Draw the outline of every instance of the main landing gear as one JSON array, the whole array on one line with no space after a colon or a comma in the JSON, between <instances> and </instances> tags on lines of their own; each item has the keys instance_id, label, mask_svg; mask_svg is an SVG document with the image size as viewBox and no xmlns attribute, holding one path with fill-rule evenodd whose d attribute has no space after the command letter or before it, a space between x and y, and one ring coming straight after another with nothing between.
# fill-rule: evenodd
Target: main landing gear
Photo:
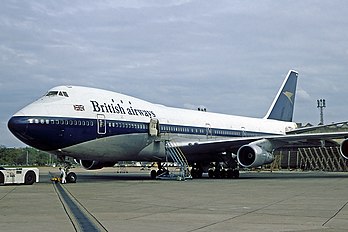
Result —
<instances>
[{"instance_id":1,"label":"main landing gear","mask_svg":"<svg viewBox=\"0 0 348 232\"><path fill-rule=\"evenodd\" d=\"M236 158L236 156L231 153L228 153L224 152L219 155L217 161L211 163L209 168L208 173L209 178L221 178L238 179L239 177L239 169L238 162Z\"/></svg>"},{"instance_id":2,"label":"main landing gear","mask_svg":"<svg viewBox=\"0 0 348 232\"><path fill-rule=\"evenodd\" d=\"M203 173L208 173L208 177L210 178L219 179L238 179L239 177L239 171L238 166L230 163L227 166L226 163L214 162L209 165L208 167L208 164L203 165L200 163L196 163L192 164L191 173L192 178L196 179L201 178L203 177ZM155 179L159 176L165 173L169 173L169 171L164 167L163 166L161 162L157 163L158 170L152 170L150 174L151 178L151 179Z\"/></svg>"},{"instance_id":3,"label":"main landing gear","mask_svg":"<svg viewBox=\"0 0 348 232\"><path fill-rule=\"evenodd\" d=\"M201 178L203 173L208 173L208 177L210 178L221 179L227 178L228 179L238 179L239 177L239 172L238 163L236 159L235 159L231 156L226 156L226 155L220 157L220 161L213 162L209 163L195 163L192 165L191 174L193 178Z\"/></svg>"},{"instance_id":4,"label":"main landing gear","mask_svg":"<svg viewBox=\"0 0 348 232\"><path fill-rule=\"evenodd\" d=\"M208 174L209 178L213 178L217 179L221 178L222 179L226 178L231 179L238 179L239 177L239 170L235 169L231 169L217 168L215 167L208 170Z\"/></svg>"}]
</instances>

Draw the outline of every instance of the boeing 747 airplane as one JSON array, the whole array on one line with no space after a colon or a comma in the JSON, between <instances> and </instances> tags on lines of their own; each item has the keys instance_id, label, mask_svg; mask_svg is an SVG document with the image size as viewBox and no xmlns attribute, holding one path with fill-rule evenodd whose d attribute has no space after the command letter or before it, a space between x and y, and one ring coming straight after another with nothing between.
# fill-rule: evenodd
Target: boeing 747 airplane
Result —
<instances>
[{"instance_id":1,"label":"boeing 747 airplane","mask_svg":"<svg viewBox=\"0 0 348 232\"><path fill-rule=\"evenodd\" d=\"M298 73L290 70L272 104L269 110L264 118L253 118L168 107L148 102L137 98L114 92L93 88L77 86L59 86L51 89L44 96L20 110L8 121L8 128L19 139L30 146L56 155L61 158L72 157L80 162L85 169L98 169L111 166L120 161L149 161L161 163L168 160L167 151L169 147L183 153L192 168L193 177L201 177L203 172L207 172L212 163L216 166L209 176L219 176L223 171L230 177L239 177L238 165L244 167L256 167L270 163L274 160L273 151L277 148L291 144L304 143L308 141L341 138L345 139L341 145L341 155L348 159L348 133L291 134L287 136L287 132L296 130L296 124L292 122ZM170 161L175 161L173 156L169 156ZM156 172L152 172L152 176L156 177ZM160 169L157 174L161 173Z\"/></svg>"}]
</instances>

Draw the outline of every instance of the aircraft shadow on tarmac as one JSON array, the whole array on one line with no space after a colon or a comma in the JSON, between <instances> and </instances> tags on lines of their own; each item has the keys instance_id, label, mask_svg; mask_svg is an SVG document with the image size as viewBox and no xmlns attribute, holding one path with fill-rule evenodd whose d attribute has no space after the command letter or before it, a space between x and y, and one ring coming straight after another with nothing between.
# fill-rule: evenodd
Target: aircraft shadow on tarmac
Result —
<instances>
[{"instance_id":1,"label":"aircraft shadow on tarmac","mask_svg":"<svg viewBox=\"0 0 348 232\"><path fill-rule=\"evenodd\" d=\"M348 173L340 173L318 172L293 172L279 173L275 172L271 173L269 172L265 173L250 172L241 174L239 179L210 179L205 175L200 179L193 179L193 181L236 181L252 179L269 180L273 180L302 179L331 179L348 178ZM118 181L116 180L125 181L162 181L160 180L155 180L151 179L149 174L145 173L95 173L82 173L77 173L78 177L77 182L87 182L110 181Z\"/></svg>"}]
</instances>

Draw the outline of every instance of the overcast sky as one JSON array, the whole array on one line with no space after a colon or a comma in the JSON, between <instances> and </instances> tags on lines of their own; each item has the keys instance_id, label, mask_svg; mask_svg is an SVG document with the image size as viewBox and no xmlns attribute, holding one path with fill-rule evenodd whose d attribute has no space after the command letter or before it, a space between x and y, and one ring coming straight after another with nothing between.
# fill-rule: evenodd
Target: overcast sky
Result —
<instances>
[{"instance_id":1,"label":"overcast sky","mask_svg":"<svg viewBox=\"0 0 348 232\"><path fill-rule=\"evenodd\" d=\"M294 121L319 124L319 112L316 106L316 99L326 98L325 123L348 121L348 1L303 1L280 1L276 0L262 1L159 0L139 1L85 1L55 0L27 1L2 1L0 9L0 145L11 146L24 146L7 130L7 121L15 112L38 98L51 88L58 85L82 85L117 91L153 102L170 106L186 108L206 107L208 111L256 117L264 117L289 68L299 71L299 78Z\"/></svg>"}]
</instances>

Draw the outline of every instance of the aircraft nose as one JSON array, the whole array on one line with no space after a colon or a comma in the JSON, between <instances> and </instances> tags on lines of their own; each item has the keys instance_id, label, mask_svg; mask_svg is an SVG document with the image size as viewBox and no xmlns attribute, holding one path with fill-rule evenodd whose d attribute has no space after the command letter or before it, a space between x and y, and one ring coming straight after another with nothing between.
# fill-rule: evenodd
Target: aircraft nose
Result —
<instances>
[{"instance_id":1,"label":"aircraft nose","mask_svg":"<svg viewBox=\"0 0 348 232\"><path fill-rule=\"evenodd\" d=\"M22 117L14 116L10 118L10 119L8 122L8 127L11 132L18 138L23 141L24 138L25 140L25 136L28 128L28 120Z\"/></svg>"}]
</instances>

